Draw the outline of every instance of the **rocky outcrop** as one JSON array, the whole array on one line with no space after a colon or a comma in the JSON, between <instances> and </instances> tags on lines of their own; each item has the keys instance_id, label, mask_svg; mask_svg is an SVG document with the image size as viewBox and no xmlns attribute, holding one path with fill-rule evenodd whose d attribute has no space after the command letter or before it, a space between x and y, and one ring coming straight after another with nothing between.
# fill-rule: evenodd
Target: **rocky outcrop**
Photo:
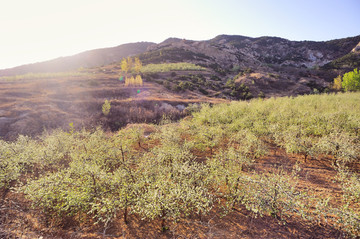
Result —
<instances>
[{"instance_id":1,"label":"rocky outcrop","mask_svg":"<svg viewBox=\"0 0 360 239\"><path fill-rule=\"evenodd\" d=\"M352 50L351 52L355 53L359 53L360 55L360 41Z\"/></svg>"},{"instance_id":2,"label":"rocky outcrop","mask_svg":"<svg viewBox=\"0 0 360 239\"><path fill-rule=\"evenodd\" d=\"M223 85L230 79L235 79L237 83L246 85L254 97L263 93L268 96L297 95L323 91L327 89L334 78L343 70L347 70L355 65L350 63L354 62L353 58L345 57L346 64L332 64L353 51L358 51L360 36L322 42L306 41L293 41L276 37L264 37L254 38L242 36L220 35L210 40L204 41L193 41L182 39L170 38L161 43L149 47L147 52L140 54L140 59L146 64L184 61L207 67L215 78L221 79ZM226 92L227 88L215 87L219 82L211 82L211 76L206 76L208 85L212 85L214 91L219 95L219 91ZM237 74L242 77L236 78Z\"/></svg>"}]
</instances>

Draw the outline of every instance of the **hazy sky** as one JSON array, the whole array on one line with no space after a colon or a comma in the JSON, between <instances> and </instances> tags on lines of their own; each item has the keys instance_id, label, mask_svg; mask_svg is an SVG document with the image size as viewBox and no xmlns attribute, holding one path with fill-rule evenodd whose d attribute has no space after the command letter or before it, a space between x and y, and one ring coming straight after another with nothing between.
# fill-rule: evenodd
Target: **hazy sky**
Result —
<instances>
[{"instance_id":1,"label":"hazy sky","mask_svg":"<svg viewBox=\"0 0 360 239\"><path fill-rule=\"evenodd\" d=\"M294 40L327 40L360 35L360 0L175 0L48 0L0 0L0 69L74 54L87 50L104 47L116 46L127 42L149 41L158 43L169 37L176 37L197 40L203 40L210 39L220 34L242 35L251 37L268 36L276 36Z\"/></svg>"}]
</instances>

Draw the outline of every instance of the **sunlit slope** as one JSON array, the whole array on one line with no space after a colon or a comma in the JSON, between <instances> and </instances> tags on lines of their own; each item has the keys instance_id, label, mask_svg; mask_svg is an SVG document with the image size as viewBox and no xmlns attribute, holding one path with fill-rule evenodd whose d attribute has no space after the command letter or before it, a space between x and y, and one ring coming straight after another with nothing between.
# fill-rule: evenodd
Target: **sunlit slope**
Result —
<instances>
[{"instance_id":1,"label":"sunlit slope","mask_svg":"<svg viewBox=\"0 0 360 239\"><path fill-rule=\"evenodd\" d=\"M94 232L101 231L112 235L132 231L130 226L142 220L143 226L158 225L150 227L149 237L157 238L169 231L174 235L187 235L184 225L192 225L196 230L191 232L200 237L210 229L220 237L242 237L249 236L245 231L256 237L275 237L278 230L290 237L298 236L309 237L330 237L335 234L359 236L360 209L358 205L360 182L359 167L360 141L360 93L317 95L253 100L249 102L234 102L210 106L206 104L200 108L193 105L189 110L193 112L192 116L175 123L164 120L160 125L133 125L114 133L107 133L100 129L77 131L73 129L44 134L38 139L20 136L16 142L1 142L0 187L4 190L11 187L17 188L18 197L25 197L32 202L31 210L37 213L28 216L34 220L45 215L56 228L69 228L69 221ZM241 218L225 232L219 225L230 217ZM262 230L251 229L260 218L270 225ZM206 223L201 224L205 229L196 224L199 220ZM13 222L9 220L7 226L11 227ZM45 229L49 223L40 226Z\"/></svg>"},{"instance_id":2,"label":"sunlit slope","mask_svg":"<svg viewBox=\"0 0 360 239\"><path fill-rule=\"evenodd\" d=\"M118 79L124 74L113 66L109 68L86 69L82 71L51 73L32 73L14 76L0 77L0 137L4 139L14 139L20 134L36 136L40 134L45 130L52 130L56 128L68 129L70 123L74 124L76 128L89 128L101 125L105 128L116 130L129 123L152 122L158 122L165 115L171 112L171 119L177 119L184 116L183 110L189 103L202 102L220 102L222 99L213 99L196 92L173 92L161 85L150 81L144 76L144 83L140 86L127 85ZM102 113L101 106L108 99L111 103L110 114L105 117Z\"/></svg>"},{"instance_id":3,"label":"sunlit slope","mask_svg":"<svg viewBox=\"0 0 360 239\"><path fill-rule=\"evenodd\" d=\"M92 50L80 53L72 56L60 57L52 60L25 65L3 70L0 70L0 76L7 76L20 75L28 73L60 72L67 71L73 71L79 68L88 68L110 64L111 63L120 61L122 58L139 54L145 51L150 46L155 43L143 42L133 43L125 44L114 47L105 48Z\"/></svg>"}]
</instances>

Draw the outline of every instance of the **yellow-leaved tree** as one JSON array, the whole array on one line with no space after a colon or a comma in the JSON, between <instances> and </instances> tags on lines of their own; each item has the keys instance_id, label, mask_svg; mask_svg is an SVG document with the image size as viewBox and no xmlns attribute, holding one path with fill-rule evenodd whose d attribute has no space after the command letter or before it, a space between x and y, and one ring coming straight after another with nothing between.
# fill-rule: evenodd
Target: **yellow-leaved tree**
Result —
<instances>
[{"instance_id":1,"label":"yellow-leaved tree","mask_svg":"<svg viewBox=\"0 0 360 239\"><path fill-rule=\"evenodd\" d=\"M130 78L126 77L125 82L125 86L143 86L143 81L141 75L138 75L134 78L132 75Z\"/></svg>"},{"instance_id":2,"label":"yellow-leaved tree","mask_svg":"<svg viewBox=\"0 0 360 239\"><path fill-rule=\"evenodd\" d=\"M137 74L139 74L142 68L142 63L138 57L136 57L134 61L134 69Z\"/></svg>"},{"instance_id":3,"label":"yellow-leaved tree","mask_svg":"<svg viewBox=\"0 0 360 239\"><path fill-rule=\"evenodd\" d=\"M135 84L139 86L143 86L143 81L141 75L136 75L135 82Z\"/></svg>"},{"instance_id":4,"label":"yellow-leaved tree","mask_svg":"<svg viewBox=\"0 0 360 239\"><path fill-rule=\"evenodd\" d=\"M341 90L342 88L342 78L340 74L339 77L338 75L335 79L334 77L333 89L336 90Z\"/></svg>"},{"instance_id":5,"label":"yellow-leaved tree","mask_svg":"<svg viewBox=\"0 0 360 239\"><path fill-rule=\"evenodd\" d=\"M106 116L110 113L111 105L109 101L107 100L105 100L104 104L102 106L102 111L105 116Z\"/></svg>"},{"instance_id":6,"label":"yellow-leaved tree","mask_svg":"<svg viewBox=\"0 0 360 239\"><path fill-rule=\"evenodd\" d=\"M133 65L133 61L131 57L127 57L127 59L128 71L130 71L131 73L134 63Z\"/></svg>"},{"instance_id":7,"label":"yellow-leaved tree","mask_svg":"<svg viewBox=\"0 0 360 239\"><path fill-rule=\"evenodd\" d=\"M124 58L121 62L121 70L126 73L129 71L129 65L127 59Z\"/></svg>"}]
</instances>

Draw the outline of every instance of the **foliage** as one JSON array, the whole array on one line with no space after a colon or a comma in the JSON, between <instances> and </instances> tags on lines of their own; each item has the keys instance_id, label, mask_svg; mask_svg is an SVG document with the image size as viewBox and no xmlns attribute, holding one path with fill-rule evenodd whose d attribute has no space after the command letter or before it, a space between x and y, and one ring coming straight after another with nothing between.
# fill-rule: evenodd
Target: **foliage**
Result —
<instances>
[{"instance_id":1,"label":"foliage","mask_svg":"<svg viewBox=\"0 0 360 239\"><path fill-rule=\"evenodd\" d=\"M129 69L129 65L128 62L126 58L122 59L122 60L120 64L121 64L121 70L126 73L128 72L130 68Z\"/></svg>"},{"instance_id":2,"label":"foliage","mask_svg":"<svg viewBox=\"0 0 360 239\"><path fill-rule=\"evenodd\" d=\"M102 111L105 116L107 116L110 112L111 107L111 103L107 100L105 100L104 104L102 106Z\"/></svg>"},{"instance_id":3,"label":"foliage","mask_svg":"<svg viewBox=\"0 0 360 239\"><path fill-rule=\"evenodd\" d=\"M245 135L250 136L252 132L257 138L262 137L265 142L273 142L279 146L284 148L288 153L298 153L303 154L306 160L308 156L315 157L322 154L330 154L344 162L350 162L356 160L360 153L358 145L360 135L358 130L360 126L359 117L360 108L357 102L359 94L339 94L337 95L301 96L294 98L272 98L267 100L257 99L250 102L234 102L230 104L225 104L215 105L211 108L207 105L203 106L201 111L194 114L193 127L198 127L199 124L206 125L207 129L201 129L201 132L211 132L213 127L218 127L222 128L223 132L228 132L228 138L234 137L233 132L242 132L246 131ZM243 136L238 138L247 138Z\"/></svg>"},{"instance_id":4,"label":"foliage","mask_svg":"<svg viewBox=\"0 0 360 239\"><path fill-rule=\"evenodd\" d=\"M335 159L334 163L337 164L339 159L341 161L340 163L342 164L354 161L356 161L359 154L359 148L357 144L359 137L353 136L348 133L338 131L334 130L335 131L320 138L316 146L319 153L325 153L323 154L333 155L334 159Z\"/></svg>"},{"instance_id":5,"label":"foliage","mask_svg":"<svg viewBox=\"0 0 360 239\"><path fill-rule=\"evenodd\" d=\"M130 198L134 197L136 172L132 168L133 152L129 147L137 140L133 137L134 131L121 132L110 139L100 130L98 129L92 133L84 131L71 136L75 138L75 144L67 155L70 159L67 167L51 173L40 178L33 180L24 186L24 191L34 203L34 206L41 208L47 216L52 217L56 220L60 220L64 216L72 216L76 215L80 216L92 215L98 222L102 222L106 225L115 217L117 212L121 209L126 210L132 202ZM124 218L126 221L126 216L124 213Z\"/></svg>"},{"instance_id":6,"label":"foliage","mask_svg":"<svg viewBox=\"0 0 360 239\"><path fill-rule=\"evenodd\" d=\"M0 189L3 188L7 189L11 186L12 182L16 182L20 177L24 173L31 168L36 161L36 156L37 151L34 151L35 147L35 141L28 137L24 136L20 136L15 142L10 142L0 141Z\"/></svg>"},{"instance_id":7,"label":"foliage","mask_svg":"<svg viewBox=\"0 0 360 239\"><path fill-rule=\"evenodd\" d=\"M141 71L142 67L142 63L138 57L135 57L134 62L134 67L133 67L136 74L139 74Z\"/></svg>"},{"instance_id":8,"label":"foliage","mask_svg":"<svg viewBox=\"0 0 360 239\"><path fill-rule=\"evenodd\" d=\"M191 82L185 81L181 81L178 86L182 89L180 90L188 90L186 89L190 90L193 90L194 88L194 84Z\"/></svg>"},{"instance_id":9,"label":"foliage","mask_svg":"<svg viewBox=\"0 0 360 239\"><path fill-rule=\"evenodd\" d=\"M175 145L171 143L162 146L154 151L154 157L149 157L149 159L144 167L145 180L147 184L137 201L134 211L147 218L151 219L158 218L162 218L162 229L165 230L165 219L171 219L176 220L184 216L188 216L195 212L198 214L207 212L211 209L213 202L213 197L208 189L206 180L208 172L207 167L198 163L191 161L191 154L184 148Z\"/></svg>"},{"instance_id":10,"label":"foliage","mask_svg":"<svg viewBox=\"0 0 360 239\"><path fill-rule=\"evenodd\" d=\"M242 173L243 162L238 160L232 160L229 158L221 156L215 158L209 162L212 171L211 175L215 182L219 183L219 188L223 188L219 192L220 196L226 198L226 205L225 212L231 211L238 205L244 205L247 209L251 211L256 215L270 215L281 220L284 216L288 216L295 212L304 217L308 215L309 208L307 204L311 199L303 192L296 190L296 174L288 175L281 171L277 173L251 174Z\"/></svg>"},{"instance_id":11,"label":"foliage","mask_svg":"<svg viewBox=\"0 0 360 239\"><path fill-rule=\"evenodd\" d=\"M356 69L355 69L352 71L344 74L342 81L342 86L345 90L346 91L355 91L360 90L360 72Z\"/></svg>"},{"instance_id":12,"label":"foliage","mask_svg":"<svg viewBox=\"0 0 360 239\"><path fill-rule=\"evenodd\" d=\"M340 74L339 76L338 76L335 78L334 79L333 87L332 88L336 90L341 90L342 88L342 78Z\"/></svg>"},{"instance_id":13,"label":"foliage","mask_svg":"<svg viewBox=\"0 0 360 239\"><path fill-rule=\"evenodd\" d=\"M164 48L159 50L151 51L146 52L140 55L140 57L141 61L145 64L153 63L174 62L181 62L186 61L201 60L205 61L209 60L209 56L206 55L201 53L197 53L181 48L173 47L169 47L171 48Z\"/></svg>"},{"instance_id":14,"label":"foliage","mask_svg":"<svg viewBox=\"0 0 360 239\"><path fill-rule=\"evenodd\" d=\"M140 72L142 65L141 60L140 62L139 58L135 58L135 63L131 57L126 57L128 58L123 58L121 62L120 61L121 70L127 74L127 73L133 71L131 70L135 70L136 73Z\"/></svg>"},{"instance_id":15,"label":"foliage","mask_svg":"<svg viewBox=\"0 0 360 239\"><path fill-rule=\"evenodd\" d=\"M136 75L135 79L133 76L132 76L128 78L127 76L125 79L125 86L143 86L143 81L141 75Z\"/></svg>"},{"instance_id":16,"label":"foliage","mask_svg":"<svg viewBox=\"0 0 360 239\"><path fill-rule=\"evenodd\" d=\"M190 114L197 112L199 112L201 109L201 105L196 103L192 103L194 104L190 104L186 107L185 111L189 113Z\"/></svg>"},{"instance_id":17,"label":"foliage","mask_svg":"<svg viewBox=\"0 0 360 239\"><path fill-rule=\"evenodd\" d=\"M166 72L177 71L185 71L189 70L194 71L201 71L206 70L206 68L190 63L183 62L179 62L177 63L171 63L153 64L149 64L142 67L141 72L144 73Z\"/></svg>"},{"instance_id":18,"label":"foliage","mask_svg":"<svg viewBox=\"0 0 360 239\"><path fill-rule=\"evenodd\" d=\"M39 73L29 73L22 75L8 76L4 76L0 77L0 82L1 80L10 81L25 80L44 79L55 78L74 77L80 77L89 76L89 74L87 73L76 71L74 72L59 72Z\"/></svg>"},{"instance_id":19,"label":"foliage","mask_svg":"<svg viewBox=\"0 0 360 239\"><path fill-rule=\"evenodd\" d=\"M347 54L339 58L338 58L323 66L323 68L328 69L350 69L359 68L360 66L360 55L356 53L352 52L351 52Z\"/></svg>"},{"instance_id":20,"label":"foliage","mask_svg":"<svg viewBox=\"0 0 360 239\"><path fill-rule=\"evenodd\" d=\"M257 97L259 98L263 98L261 99L265 98L265 94L261 91L260 91Z\"/></svg>"},{"instance_id":21,"label":"foliage","mask_svg":"<svg viewBox=\"0 0 360 239\"><path fill-rule=\"evenodd\" d=\"M231 90L230 95L236 99L238 99L247 100L252 98L252 95L250 91L249 92L249 87L245 85L242 82L241 84L235 83L235 81L234 79L230 79L226 82L225 86L226 88L230 88Z\"/></svg>"},{"instance_id":22,"label":"foliage","mask_svg":"<svg viewBox=\"0 0 360 239\"><path fill-rule=\"evenodd\" d=\"M284 223L289 216L297 215L307 220L317 220L331 218L333 225L355 237L360 235L359 230L359 173L345 169L348 164L358 162L360 154L359 141L360 118L359 93L341 93L334 95L312 95L289 98L254 99L248 102L234 102L216 105L188 106L193 116L179 122L154 126L154 133L145 136L141 127L129 127L112 134L99 129L75 131L73 127L69 132L60 131L46 132L36 140L22 135L14 142L0 141L0 189L15 187L31 201L33 206L46 216L47 221L60 225L68 218L80 224L85 221L100 224L106 231L116 219L122 218L126 224L131 218L128 214L135 214L146 220L160 219L162 231L166 229L169 221L175 222L183 218L208 214L214 207L222 208L224 214L236 209L245 208L254 216L270 215ZM296 164L293 170L271 167L266 171L255 169L254 161L267 155L273 145L284 148L288 153L304 154L305 158L321 157L325 160L332 158L336 160L334 166L338 173L337 179L343 190L340 202L335 206L312 192L299 186L300 167Z\"/></svg>"},{"instance_id":23,"label":"foliage","mask_svg":"<svg viewBox=\"0 0 360 239\"><path fill-rule=\"evenodd\" d=\"M339 219L337 223L341 226L344 227L347 232L354 237L360 236L360 213L357 206L360 201L360 175L353 173L346 169L340 169L338 175L337 179L341 184L344 192L342 200L343 200L343 206L334 212L334 213L338 215Z\"/></svg>"}]
</instances>

